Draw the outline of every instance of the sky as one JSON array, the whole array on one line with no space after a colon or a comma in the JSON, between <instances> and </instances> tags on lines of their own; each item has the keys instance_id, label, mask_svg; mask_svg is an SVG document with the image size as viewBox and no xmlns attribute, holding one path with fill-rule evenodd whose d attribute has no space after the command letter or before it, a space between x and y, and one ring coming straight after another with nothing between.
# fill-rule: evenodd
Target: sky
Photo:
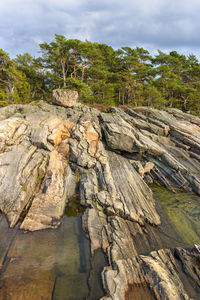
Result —
<instances>
[{"instance_id":1,"label":"sky","mask_svg":"<svg viewBox=\"0 0 200 300\"><path fill-rule=\"evenodd\" d=\"M200 61L200 0L122 0L75 0L0 0L0 48L9 53L13 57L20 53L28 52L35 56L39 56L39 43L53 41L55 33L64 35L68 38L76 38L84 41L86 39L93 42L105 43L117 48L124 46L137 47L135 46L143 47L148 50L153 54L156 54L158 49L167 52L175 50L186 55L194 53Z\"/></svg>"}]
</instances>

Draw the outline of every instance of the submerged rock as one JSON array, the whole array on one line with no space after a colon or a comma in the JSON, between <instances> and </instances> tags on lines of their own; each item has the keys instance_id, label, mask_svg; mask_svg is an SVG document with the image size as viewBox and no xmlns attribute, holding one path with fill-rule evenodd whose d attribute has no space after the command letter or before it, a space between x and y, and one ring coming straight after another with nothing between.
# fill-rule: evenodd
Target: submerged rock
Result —
<instances>
[{"instance_id":1,"label":"submerged rock","mask_svg":"<svg viewBox=\"0 0 200 300\"><path fill-rule=\"evenodd\" d=\"M86 207L82 220L82 225L91 242L91 252L93 256L101 248L109 261L102 273L102 281L105 292L103 299L124 300L131 285L135 291L141 287L154 299L190 299L190 291L182 281L181 272L178 266L177 259L181 260L185 273L189 274L194 283L199 285L199 254L183 249L177 248L174 255L172 250L164 248L158 230L165 228L151 190L147 184L156 180L169 189L174 191L178 189L194 192L200 196L200 123L198 118L170 109L163 111L147 108L129 109L125 111L113 108L110 115L82 105L75 105L78 97L76 92L55 89L52 102L60 106L55 106L42 102L25 105L14 105L0 110L0 209L6 216L12 228L20 221L20 229L34 231L49 228L55 228L59 226L66 204L73 195L79 193L80 204Z\"/></svg>"}]
</instances>

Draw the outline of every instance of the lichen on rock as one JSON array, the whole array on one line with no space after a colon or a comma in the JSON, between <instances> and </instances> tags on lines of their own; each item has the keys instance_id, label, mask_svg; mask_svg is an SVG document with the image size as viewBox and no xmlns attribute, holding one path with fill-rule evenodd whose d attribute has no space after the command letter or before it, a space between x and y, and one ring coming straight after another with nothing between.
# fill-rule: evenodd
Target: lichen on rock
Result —
<instances>
[{"instance_id":1,"label":"lichen on rock","mask_svg":"<svg viewBox=\"0 0 200 300\"><path fill-rule=\"evenodd\" d=\"M130 285L145 285L156 299L190 299L190 295L181 278L176 258L182 261L186 271L199 285L199 274L195 275L188 266L188 260L192 261L192 254L177 248L175 257L171 249L162 249L161 237L156 233L162 226L162 219L150 187L145 182L157 181L172 191L179 189L186 191L193 191L200 196L200 124L199 119L172 109L160 111L148 108L139 108L123 110L112 107L112 113L104 113L77 103L78 96L75 91L55 90L53 94L53 105L45 103L41 105L16 105L0 110L0 210L7 216L10 226L14 227L22 217L21 229L31 231L59 227L66 204L72 196L78 193L80 204L86 207L82 220L82 225L91 242L91 251L92 255L99 249L103 250L108 260L108 264L102 272L102 280L106 296L102 299L124 300ZM148 253L139 253L145 240L144 250L148 248ZM141 239L140 248L135 242ZM18 111L23 110L23 115Z\"/></svg>"},{"instance_id":2,"label":"lichen on rock","mask_svg":"<svg viewBox=\"0 0 200 300\"><path fill-rule=\"evenodd\" d=\"M65 107L74 107L78 99L78 92L70 90L64 89L55 89L54 91L53 89L52 102L54 104L59 105Z\"/></svg>"}]
</instances>

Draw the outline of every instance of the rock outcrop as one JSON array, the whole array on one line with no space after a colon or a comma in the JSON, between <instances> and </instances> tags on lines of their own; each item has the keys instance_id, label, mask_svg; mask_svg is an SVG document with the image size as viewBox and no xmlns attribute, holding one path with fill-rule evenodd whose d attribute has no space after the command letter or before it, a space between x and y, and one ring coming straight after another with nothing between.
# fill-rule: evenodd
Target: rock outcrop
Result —
<instances>
[{"instance_id":1,"label":"rock outcrop","mask_svg":"<svg viewBox=\"0 0 200 300\"><path fill-rule=\"evenodd\" d=\"M54 104L59 105L67 108L68 107L74 107L76 104L78 100L78 92L70 90L62 89L55 89L54 91L53 89L52 102Z\"/></svg>"},{"instance_id":2,"label":"rock outcrop","mask_svg":"<svg viewBox=\"0 0 200 300\"><path fill-rule=\"evenodd\" d=\"M52 102L60 106L51 105L44 102L39 102L27 105L15 105L0 109L0 210L6 215L11 227L15 226L17 222L21 222L20 229L32 231L58 227L67 202L78 190L80 195L80 204L86 207L82 220L83 227L90 240L92 254L99 249L103 250L108 260L108 264L102 272L102 280L105 291L105 299L119 300L125 299L130 286L135 290L139 287L147 287L146 299L192 299L182 280L178 259L182 262L184 270L196 284L200 286L199 267L199 253L177 248L175 252L169 249L163 249L156 230L162 227L162 221L150 188L146 183L157 181L169 189L174 190L192 191L200 196L200 122L198 118L174 109L160 111L144 107L131 109L112 108L108 114L76 103L77 97L76 93L55 90ZM139 248L136 242L138 237L144 242ZM141 252L143 245L147 252Z\"/></svg>"}]
</instances>

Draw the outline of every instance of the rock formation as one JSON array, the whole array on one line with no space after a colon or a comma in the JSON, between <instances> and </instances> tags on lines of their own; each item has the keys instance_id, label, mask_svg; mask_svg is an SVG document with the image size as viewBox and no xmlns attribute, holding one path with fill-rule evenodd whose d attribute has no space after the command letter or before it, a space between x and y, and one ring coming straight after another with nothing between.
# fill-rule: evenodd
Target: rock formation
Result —
<instances>
[{"instance_id":1,"label":"rock formation","mask_svg":"<svg viewBox=\"0 0 200 300\"><path fill-rule=\"evenodd\" d=\"M192 299L189 290L182 280L180 267L178 261L182 263L184 272L200 286L199 267L200 253L179 248L175 250L163 249L156 232L157 228L162 228L162 221L150 188L147 184L156 181L172 190L180 189L193 192L200 195L200 119L175 109L159 110L143 107L132 109L111 108L107 114L75 102L77 98L76 94L67 92L73 99L67 99L68 105L59 91L55 91L53 97L54 106L41 101L26 105L14 105L0 109L0 210L6 215L11 228L21 220L20 229L32 231L48 228L55 228L59 226L66 204L78 188L80 196L80 204L86 207L82 220L82 225L91 243L91 253L94 254L96 250L103 249L109 263L102 272L102 280L105 293L104 300L126 299L129 288L146 287L148 291L142 299ZM149 249L148 253L141 252L136 243L138 236L143 240L144 249ZM158 243L155 247L148 244L150 237Z\"/></svg>"},{"instance_id":2,"label":"rock formation","mask_svg":"<svg viewBox=\"0 0 200 300\"><path fill-rule=\"evenodd\" d=\"M74 107L78 99L78 92L70 90L68 90L62 89L64 90L58 89L54 89L53 92L52 103L58 105L65 107Z\"/></svg>"}]
</instances>

